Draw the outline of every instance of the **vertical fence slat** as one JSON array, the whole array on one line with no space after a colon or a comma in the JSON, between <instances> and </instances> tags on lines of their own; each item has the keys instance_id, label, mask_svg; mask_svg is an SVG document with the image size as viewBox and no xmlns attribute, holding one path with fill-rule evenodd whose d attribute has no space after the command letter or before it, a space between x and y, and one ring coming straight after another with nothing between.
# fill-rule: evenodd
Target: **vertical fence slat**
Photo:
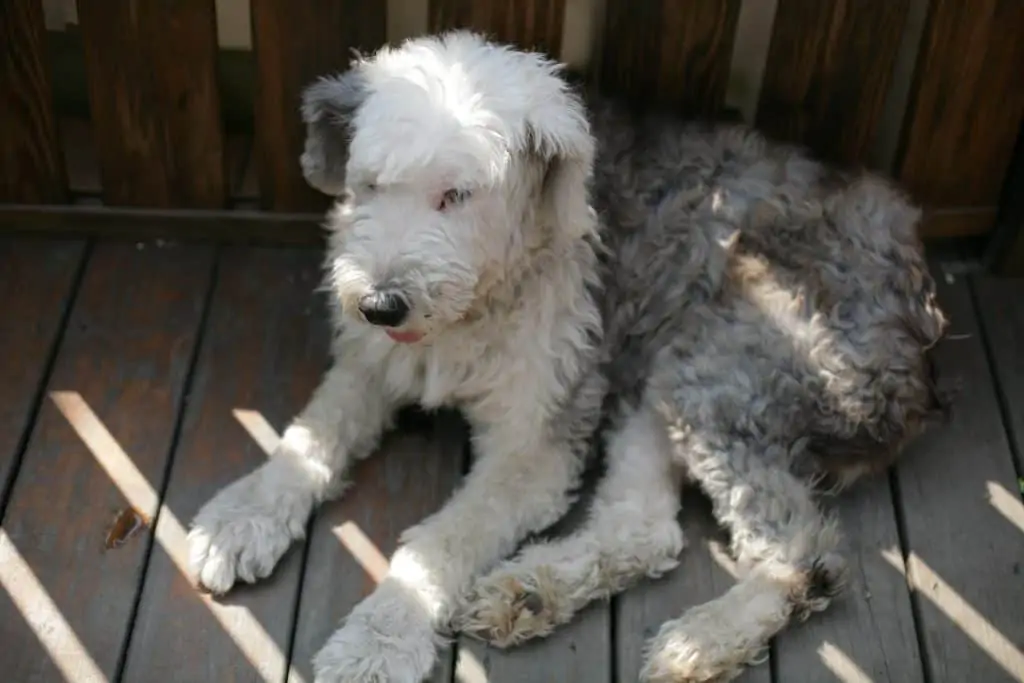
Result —
<instances>
[{"instance_id":1,"label":"vertical fence slat","mask_svg":"<svg viewBox=\"0 0 1024 683\"><path fill-rule=\"evenodd\" d=\"M347 70L353 50L372 51L384 43L386 34L386 3L381 0L252 0L253 41L257 67L257 90L255 106L256 135L261 201L265 208L278 211L320 211L327 207L328 199L311 189L302 176L298 161L303 149L304 132L299 111L301 90L318 76Z\"/></svg>"},{"instance_id":2,"label":"vertical fence slat","mask_svg":"<svg viewBox=\"0 0 1024 683\"><path fill-rule=\"evenodd\" d=\"M3 122L0 126L0 201L22 203L58 203L66 200L67 192L66 170L59 144L52 104L52 93L47 63L43 12L40 0L3 0L0 6L0 118Z\"/></svg>"},{"instance_id":3,"label":"vertical fence slat","mask_svg":"<svg viewBox=\"0 0 1024 683\"><path fill-rule=\"evenodd\" d=\"M485 33L498 41L512 43L524 48L540 50L556 56L560 54L566 0L430 0L429 9L430 13L429 24L431 32L454 28L471 28Z\"/></svg>"},{"instance_id":4,"label":"vertical fence slat","mask_svg":"<svg viewBox=\"0 0 1024 683\"><path fill-rule=\"evenodd\" d=\"M899 178L927 209L961 209L957 213L927 215L923 229L925 236L979 233L991 228L1024 110L1024 4L1018 0L934 0L925 30L904 126L903 145L897 161Z\"/></svg>"},{"instance_id":5,"label":"vertical fence slat","mask_svg":"<svg viewBox=\"0 0 1024 683\"><path fill-rule=\"evenodd\" d=\"M165 207L221 208L226 202L224 147L216 73L217 44L214 0L78 0L78 10L84 50L92 121L96 136L104 200L113 205Z\"/></svg>"},{"instance_id":6,"label":"vertical fence slat","mask_svg":"<svg viewBox=\"0 0 1024 683\"><path fill-rule=\"evenodd\" d=\"M630 0L607 0L600 81L604 89L640 102L657 102L668 105L684 114L713 115L720 112L728 83L731 55L740 4L740 0L652 0L645 2Z\"/></svg>"},{"instance_id":7,"label":"vertical fence slat","mask_svg":"<svg viewBox=\"0 0 1024 683\"><path fill-rule=\"evenodd\" d=\"M871 148L889 88L910 3L906 0L779 0L761 91L757 121L762 130L774 137L807 145L819 156L830 161L855 164L864 162Z\"/></svg>"}]
</instances>

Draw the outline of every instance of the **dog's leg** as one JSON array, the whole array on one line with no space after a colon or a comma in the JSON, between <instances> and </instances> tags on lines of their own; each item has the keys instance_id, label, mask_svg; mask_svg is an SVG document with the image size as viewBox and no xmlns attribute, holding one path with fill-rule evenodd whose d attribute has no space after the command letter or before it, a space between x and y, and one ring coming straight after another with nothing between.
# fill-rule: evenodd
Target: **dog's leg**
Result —
<instances>
[{"instance_id":1,"label":"dog's leg","mask_svg":"<svg viewBox=\"0 0 1024 683\"><path fill-rule=\"evenodd\" d=\"M496 424L478 424L470 417L475 433L475 444L479 457L464 484L442 509L402 535L401 546L392 557L388 574L371 595L358 604L317 655L314 662L317 683L388 681L392 683L419 683L434 666L439 631L446 629L458 598L478 574L509 554L526 535L550 525L565 513L570 504L570 490L579 478L585 450L576 444L551 438L554 430L542 421L516 420L514 415Z\"/></svg>"},{"instance_id":2,"label":"dog's leg","mask_svg":"<svg viewBox=\"0 0 1024 683\"><path fill-rule=\"evenodd\" d=\"M646 682L726 681L740 672L743 665L756 661L773 637L794 618L803 619L812 612L824 610L843 585L844 562L836 551L840 537L835 523L823 516L812 497L811 487L791 474L782 462L773 462L763 449L737 436L692 432L678 435L676 454L711 498L717 520L729 528L738 564L745 574L738 584L721 597L686 611L681 618L666 623L648 645L646 662L641 677Z\"/></svg>"},{"instance_id":3,"label":"dog's leg","mask_svg":"<svg viewBox=\"0 0 1024 683\"><path fill-rule=\"evenodd\" d=\"M456 618L456 627L502 647L514 645L530 638L548 635L557 625L567 622L590 601L609 597L644 576L656 577L675 567L685 539L676 518L679 508L679 477L671 463L671 449L660 419L645 407L625 421L624 426L612 435L607 448L608 471L599 486L584 526L565 538L532 544L474 584Z\"/></svg>"},{"instance_id":4,"label":"dog's leg","mask_svg":"<svg viewBox=\"0 0 1024 683\"><path fill-rule=\"evenodd\" d=\"M276 451L264 465L221 490L198 511L188 535L190 569L200 585L215 593L224 593L238 580L249 582L268 576L277 562L295 539L303 538L308 517L314 505L338 492L341 476L351 459L365 456L372 451L391 415L392 406L375 388L381 385L366 376L367 370L349 362L338 361L326 374L307 406L286 430Z\"/></svg>"}]
</instances>

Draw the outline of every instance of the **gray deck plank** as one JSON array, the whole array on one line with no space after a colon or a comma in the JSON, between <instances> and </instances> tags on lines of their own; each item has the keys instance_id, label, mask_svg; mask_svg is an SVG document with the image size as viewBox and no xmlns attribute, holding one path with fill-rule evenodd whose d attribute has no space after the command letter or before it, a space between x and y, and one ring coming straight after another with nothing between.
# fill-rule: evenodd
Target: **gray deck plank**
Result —
<instances>
[{"instance_id":1,"label":"gray deck plank","mask_svg":"<svg viewBox=\"0 0 1024 683\"><path fill-rule=\"evenodd\" d=\"M901 572L903 563L889 479L883 474L861 482L838 496L823 501L825 507L838 512L844 535L843 552L849 567L847 590L824 612L813 616L805 623L792 625L776 638L775 657L779 681L793 683L837 680L882 683L911 683L924 680L908 586ZM895 571L886 556L900 563L900 571Z\"/></svg>"},{"instance_id":2,"label":"gray deck plank","mask_svg":"<svg viewBox=\"0 0 1024 683\"><path fill-rule=\"evenodd\" d=\"M288 421L305 405L326 366L328 338L322 301L313 294L319 282L321 255L315 250L236 249L223 251L192 388L156 530L157 543L151 555L123 680L155 683L213 681L284 681L303 553L299 543L289 550L270 577L254 585L241 585L217 599L199 592L187 574L186 529L200 506L224 486L263 463Z\"/></svg>"},{"instance_id":3,"label":"gray deck plank","mask_svg":"<svg viewBox=\"0 0 1024 683\"><path fill-rule=\"evenodd\" d=\"M908 556L908 576L919 605L919 627L931 682L984 681L988 683L1024 680L1024 581L1020 575L1024 564L1024 516L1007 439L966 280L950 282L940 276L940 300L952 321L951 338L937 348L936 357L941 374L954 376L962 382L962 392L954 405L952 423L923 436L897 466L898 500L904 521Z\"/></svg>"},{"instance_id":4,"label":"gray deck plank","mask_svg":"<svg viewBox=\"0 0 1024 683\"><path fill-rule=\"evenodd\" d=\"M648 639L654 636L664 622L680 617L688 608L706 602L723 594L735 583L726 545L711 513L709 501L696 489L684 489L680 517L687 543L680 557L680 565L660 579L641 582L618 596L615 611L617 641L616 646L617 679L621 681L635 681L643 665L643 649ZM740 683L771 683L770 665L766 662L758 666L747 668L734 680Z\"/></svg>"},{"instance_id":5,"label":"gray deck plank","mask_svg":"<svg viewBox=\"0 0 1024 683\"><path fill-rule=\"evenodd\" d=\"M45 380L46 367L58 337L84 253L84 243L75 241L48 241L11 238L1 238L0 244L0 299L7 313L0 317L0 512L4 509L7 495L13 482L14 468L22 441L29 424L40 383Z\"/></svg>"},{"instance_id":6,"label":"gray deck plank","mask_svg":"<svg viewBox=\"0 0 1024 683\"><path fill-rule=\"evenodd\" d=\"M1016 461L1018 476L1024 475L1024 278L977 277L972 281L981 320L984 325L989 350L1002 395L1004 413Z\"/></svg>"},{"instance_id":7,"label":"gray deck plank","mask_svg":"<svg viewBox=\"0 0 1024 683\"><path fill-rule=\"evenodd\" d=\"M394 553L400 533L442 506L460 480L465 450L465 432L462 422L446 412L421 429L399 429L385 437L377 453L354 467L351 485L341 500L324 506L316 516L310 537L291 666L288 683L309 683L313 681L311 660L352 608L373 589L387 568L387 559ZM451 651L440 652L440 660L430 680L436 683L448 683L452 678Z\"/></svg>"},{"instance_id":8,"label":"gray deck plank","mask_svg":"<svg viewBox=\"0 0 1024 683\"><path fill-rule=\"evenodd\" d=\"M64 680L77 683L114 679L129 632L139 584L144 572L151 533L144 525L116 524L115 520L151 519L156 512L209 281L214 251L207 247L136 248L134 244L106 244L92 251L9 502L0 544L0 679L20 682Z\"/></svg>"}]
</instances>

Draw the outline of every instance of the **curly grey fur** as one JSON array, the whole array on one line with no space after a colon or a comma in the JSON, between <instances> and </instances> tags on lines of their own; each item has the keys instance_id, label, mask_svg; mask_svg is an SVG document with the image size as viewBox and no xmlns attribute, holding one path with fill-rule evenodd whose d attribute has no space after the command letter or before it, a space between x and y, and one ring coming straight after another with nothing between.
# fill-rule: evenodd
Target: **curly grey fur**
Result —
<instances>
[{"instance_id":1,"label":"curly grey fur","mask_svg":"<svg viewBox=\"0 0 1024 683\"><path fill-rule=\"evenodd\" d=\"M711 497L717 517L731 533L733 551L742 564L783 578L787 596L777 620L751 647L722 636L723 655L704 664L692 631L721 634L721 616L702 626L700 609L666 626L651 645L644 679L672 681L728 678L757 656L770 637L789 620L824 608L844 582L835 523L819 513L810 488L824 477L844 487L861 475L886 468L911 438L945 413L947 400L937 391L929 352L947 329L917 234L919 213L895 187L872 174L843 172L811 160L802 149L770 141L749 127L684 122L659 114L638 115L607 99L591 96L588 105L598 149L591 195L602 224L598 297L604 322L602 343L591 361L607 387L605 417L615 428L643 405L663 418L671 434L673 459ZM561 578L557 543L527 550L479 582L471 593L460 625L501 646L549 632L589 600L621 589L645 573L658 574L659 555L618 570L614 554L592 558L607 574L588 593L578 581ZM559 423L583 435L593 425L592 397L567 404ZM593 538L599 537L599 510L592 511ZM734 611L743 605L723 601L720 608ZM566 557L577 546L564 542Z\"/></svg>"}]
</instances>

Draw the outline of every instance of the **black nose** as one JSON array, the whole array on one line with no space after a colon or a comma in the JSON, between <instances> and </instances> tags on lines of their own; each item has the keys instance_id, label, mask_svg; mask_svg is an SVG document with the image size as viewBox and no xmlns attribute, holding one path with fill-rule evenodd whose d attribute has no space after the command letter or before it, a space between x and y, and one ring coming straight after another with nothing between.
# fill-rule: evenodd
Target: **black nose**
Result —
<instances>
[{"instance_id":1,"label":"black nose","mask_svg":"<svg viewBox=\"0 0 1024 683\"><path fill-rule=\"evenodd\" d=\"M395 327L401 325L409 313L409 304L403 295L394 292L382 291L364 296L360 301L358 307L359 311L369 323L380 326Z\"/></svg>"}]
</instances>

